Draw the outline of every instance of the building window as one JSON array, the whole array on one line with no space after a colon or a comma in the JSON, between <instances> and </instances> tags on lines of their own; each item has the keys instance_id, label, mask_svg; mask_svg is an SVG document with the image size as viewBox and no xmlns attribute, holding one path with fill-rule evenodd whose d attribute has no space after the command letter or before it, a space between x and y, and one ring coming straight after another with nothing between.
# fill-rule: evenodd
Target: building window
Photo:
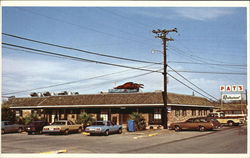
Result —
<instances>
[{"instance_id":1,"label":"building window","mask_svg":"<svg viewBox=\"0 0 250 158\"><path fill-rule=\"evenodd\" d=\"M161 115L161 108L155 108L154 111L154 123L161 123L161 118L162 120Z\"/></svg>"},{"instance_id":2,"label":"building window","mask_svg":"<svg viewBox=\"0 0 250 158\"><path fill-rule=\"evenodd\" d=\"M106 121L108 121L108 114L103 113L101 114L100 115L101 120Z\"/></svg>"},{"instance_id":3,"label":"building window","mask_svg":"<svg viewBox=\"0 0 250 158\"><path fill-rule=\"evenodd\" d=\"M199 110L198 113L199 116L203 115L202 114L202 110Z\"/></svg>"},{"instance_id":4,"label":"building window","mask_svg":"<svg viewBox=\"0 0 250 158\"><path fill-rule=\"evenodd\" d=\"M175 110L175 116L178 116L176 117L180 116L180 110Z\"/></svg>"},{"instance_id":5,"label":"building window","mask_svg":"<svg viewBox=\"0 0 250 158\"><path fill-rule=\"evenodd\" d=\"M204 110L204 114L206 117L207 113L207 110Z\"/></svg>"},{"instance_id":6,"label":"building window","mask_svg":"<svg viewBox=\"0 0 250 158\"><path fill-rule=\"evenodd\" d=\"M196 116L196 110L192 110L192 116Z\"/></svg>"},{"instance_id":7,"label":"building window","mask_svg":"<svg viewBox=\"0 0 250 158\"><path fill-rule=\"evenodd\" d=\"M16 117L20 117L21 115L20 111L19 110L15 111L16 113Z\"/></svg>"},{"instance_id":8,"label":"building window","mask_svg":"<svg viewBox=\"0 0 250 158\"><path fill-rule=\"evenodd\" d=\"M187 110L182 110L182 116L187 116Z\"/></svg>"}]
</instances>

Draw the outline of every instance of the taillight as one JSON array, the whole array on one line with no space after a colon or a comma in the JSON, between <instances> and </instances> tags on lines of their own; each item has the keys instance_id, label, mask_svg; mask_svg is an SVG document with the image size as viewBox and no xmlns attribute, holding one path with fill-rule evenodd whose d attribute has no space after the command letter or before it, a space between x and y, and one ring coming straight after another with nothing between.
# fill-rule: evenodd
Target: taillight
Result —
<instances>
[{"instance_id":1,"label":"taillight","mask_svg":"<svg viewBox=\"0 0 250 158\"><path fill-rule=\"evenodd\" d=\"M60 128L54 128L54 130L60 130Z\"/></svg>"},{"instance_id":2,"label":"taillight","mask_svg":"<svg viewBox=\"0 0 250 158\"><path fill-rule=\"evenodd\" d=\"M49 130L49 128L44 128L44 130Z\"/></svg>"}]
</instances>

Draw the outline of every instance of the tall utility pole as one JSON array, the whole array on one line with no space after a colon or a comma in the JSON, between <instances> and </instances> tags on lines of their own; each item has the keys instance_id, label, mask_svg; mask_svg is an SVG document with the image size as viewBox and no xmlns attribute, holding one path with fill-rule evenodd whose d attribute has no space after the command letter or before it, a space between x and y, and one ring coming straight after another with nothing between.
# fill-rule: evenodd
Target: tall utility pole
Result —
<instances>
[{"instance_id":1,"label":"tall utility pole","mask_svg":"<svg viewBox=\"0 0 250 158\"><path fill-rule=\"evenodd\" d=\"M165 130L166 129L168 128L168 119L167 112L168 114L167 107L167 76L167 57L166 53L167 41L173 41L175 40L171 38L167 38L167 34L170 32L176 32L177 34L177 29L175 28L171 30L165 30L167 29L162 30L158 29L159 30L153 30L152 32L156 34L157 36L154 37L162 39L163 43L163 47L164 61L164 70L163 74L164 80L164 84L163 99L164 105L162 109L162 124Z\"/></svg>"}]
</instances>

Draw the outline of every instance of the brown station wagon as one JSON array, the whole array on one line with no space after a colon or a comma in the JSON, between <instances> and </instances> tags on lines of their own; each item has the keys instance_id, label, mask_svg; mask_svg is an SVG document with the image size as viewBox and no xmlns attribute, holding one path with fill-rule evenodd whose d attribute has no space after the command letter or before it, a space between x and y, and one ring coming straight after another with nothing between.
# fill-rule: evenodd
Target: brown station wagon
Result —
<instances>
[{"instance_id":1,"label":"brown station wagon","mask_svg":"<svg viewBox=\"0 0 250 158\"><path fill-rule=\"evenodd\" d=\"M201 117L197 118L191 118L185 121L186 122L173 123L170 125L170 129L172 129L176 131L185 130L197 130L201 131L210 130L216 129L221 127L221 125L217 120L213 118L213 119L205 117Z\"/></svg>"}]
</instances>

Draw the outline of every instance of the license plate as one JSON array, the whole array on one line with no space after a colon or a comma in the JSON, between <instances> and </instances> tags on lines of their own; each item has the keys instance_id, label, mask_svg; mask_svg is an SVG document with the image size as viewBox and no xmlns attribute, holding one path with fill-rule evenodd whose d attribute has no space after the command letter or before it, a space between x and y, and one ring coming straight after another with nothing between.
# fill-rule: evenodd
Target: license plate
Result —
<instances>
[{"instance_id":1,"label":"license plate","mask_svg":"<svg viewBox=\"0 0 250 158\"><path fill-rule=\"evenodd\" d=\"M54 130L54 128L50 128L49 130Z\"/></svg>"}]
</instances>

